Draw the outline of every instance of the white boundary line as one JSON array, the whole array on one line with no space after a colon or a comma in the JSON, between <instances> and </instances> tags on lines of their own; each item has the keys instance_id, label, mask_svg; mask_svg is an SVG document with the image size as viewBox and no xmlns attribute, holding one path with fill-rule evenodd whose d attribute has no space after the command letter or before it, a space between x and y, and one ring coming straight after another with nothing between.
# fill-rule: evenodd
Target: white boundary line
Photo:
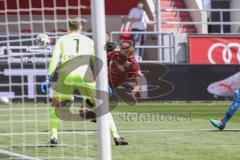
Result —
<instances>
[{"instance_id":1,"label":"white boundary line","mask_svg":"<svg viewBox=\"0 0 240 160\"><path fill-rule=\"evenodd\" d=\"M156 132L194 132L209 131L220 131L216 129L165 129L167 130L161 129L163 130L134 130L130 131L132 130L124 131L118 131L121 133L141 133ZM224 130L231 131L240 131L240 129L226 129Z\"/></svg>"},{"instance_id":2,"label":"white boundary line","mask_svg":"<svg viewBox=\"0 0 240 160\"><path fill-rule=\"evenodd\" d=\"M32 135L49 135L49 132L19 132L17 133L0 133L0 136L17 136ZM89 135L94 134L99 132L95 131L85 131L87 132L83 131L62 131L61 133L61 131L57 133L62 134L72 134L70 135L74 134L85 135Z\"/></svg>"},{"instance_id":3,"label":"white boundary line","mask_svg":"<svg viewBox=\"0 0 240 160\"><path fill-rule=\"evenodd\" d=\"M208 131L219 131L219 130L212 128L214 129L169 129L149 130L124 130L118 132L120 133L138 133L155 132L191 132ZM14 136L31 135L47 135L50 133L46 132L27 132L23 133L0 133L0 136ZM60 131L59 134L72 134L87 135L91 135L99 133L96 131L86 131L88 132L82 131ZM231 129L225 129L222 131L220 132L229 131L239 131L240 133L240 129L237 129L233 128Z\"/></svg>"},{"instance_id":4,"label":"white boundary line","mask_svg":"<svg viewBox=\"0 0 240 160\"><path fill-rule=\"evenodd\" d=\"M190 112L194 114L219 114L226 113L226 111L212 112L200 112L188 110L189 111L177 111L175 112L171 111L173 112L169 111L161 111L145 112L112 112L111 111L112 115L116 115L129 114L127 115L132 114L149 114L164 113L172 113L170 114L175 113L175 114L182 113L190 113ZM44 114L38 114L38 116L47 116L50 114L46 113L42 113ZM14 113L14 116L22 116L22 113ZM0 113L0 117L8 116L10 116L6 114L2 115ZM28 115L33 117L35 116L33 115ZM6 111L10 111L8 110L3 110ZM30 110L33 111L35 110ZM78 113L73 113L76 114ZM0 111L2 111L1 109Z\"/></svg>"},{"instance_id":5,"label":"white boundary line","mask_svg":"<svg viewBox=\"0 0 240 160\"><path fill-rule=\"evenodd\" d=\"M31 157L26 155L13 152L8 151L1 149L0 148L0 153L3 154L16 157L20 158L24 160L42 160L40 159L35 157Z\"/></svg>"}]
</instances>

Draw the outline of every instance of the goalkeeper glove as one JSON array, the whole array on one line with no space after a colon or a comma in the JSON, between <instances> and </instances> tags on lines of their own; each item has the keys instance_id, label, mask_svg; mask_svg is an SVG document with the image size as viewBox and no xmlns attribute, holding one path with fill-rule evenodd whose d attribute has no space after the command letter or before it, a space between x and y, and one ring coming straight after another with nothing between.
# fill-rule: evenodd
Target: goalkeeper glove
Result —
<instances>
[{"instance_id":1,"label":"goalkeeper glove","mask_svg":"<svg viewBox=\"0 0 240 160\"><path fill-rule=\"evenodd\" d=\"M47 76L46 80L41 84L40 88L42 93L46 94L47 87L48 89L50 86L50 82L52 79L52 77L51 76Z\"/></svg>"}]
</instances>

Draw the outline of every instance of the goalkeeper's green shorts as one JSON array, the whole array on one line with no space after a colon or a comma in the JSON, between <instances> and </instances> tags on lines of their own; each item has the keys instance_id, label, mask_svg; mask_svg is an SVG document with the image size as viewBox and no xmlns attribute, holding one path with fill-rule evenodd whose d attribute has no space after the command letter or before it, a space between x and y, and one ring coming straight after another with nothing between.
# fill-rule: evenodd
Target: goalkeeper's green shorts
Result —
<instances>
[{"instance_id":1,"label":"goalkeeper's green shorts","mask_svg":"<svg viewBox=\"0 0 240 160\"><path fill-rule=\"evenodd\" d=\"M96 82L86 82L83 77L78 74L73 74L75 73L71 74L70 74L66 77L59 75L56 85L54 87L54 91L53 98L56 98L61 101L69 100L73 101L73 94L76 92L81 93L79 94L85 98L87 98L91 99L95 97Z\"/></svg>"}]
</instances>

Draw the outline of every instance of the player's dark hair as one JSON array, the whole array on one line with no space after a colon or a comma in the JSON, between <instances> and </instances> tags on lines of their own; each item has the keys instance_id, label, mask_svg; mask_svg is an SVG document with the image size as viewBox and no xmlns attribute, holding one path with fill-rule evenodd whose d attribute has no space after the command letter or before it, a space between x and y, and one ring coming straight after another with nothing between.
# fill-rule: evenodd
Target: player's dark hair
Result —
<instances>
[{"instance_id":1,"label":"player's dark hair","mask_svg":"<svg viewBox=\"0 0 240 160\"><path fill-rule=\"evenodd\" d=\"M114 42L108 42L105 46L105 51L106 49L107 53L109 53L113 51L117 48L117 44Z\"/></svg>"},{"instance_id":2,"label":"player's dark hair","mask_svg":"<svg viewBox=\"0 0 240 160\"><path fill-rule=\"evenodd\" d=\"M70 31L79 30L81 25L81 19L79 17L75 17L75 18L69 20L68 22L70 30Z\"/></svg>"}]
</instances>

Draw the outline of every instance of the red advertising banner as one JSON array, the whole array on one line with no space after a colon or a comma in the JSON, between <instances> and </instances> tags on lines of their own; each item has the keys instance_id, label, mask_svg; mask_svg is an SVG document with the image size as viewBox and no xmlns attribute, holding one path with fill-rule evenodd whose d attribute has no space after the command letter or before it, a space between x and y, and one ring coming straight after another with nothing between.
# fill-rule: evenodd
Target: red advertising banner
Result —
<instances>
[{"instance_id":1,"label":"red advertising banner","mask_svg":"<svg viewBox=\"0 0 240 160\"><path fill-rule=\"evenodd\" d=\"M189 49L189 63L192 64L240 64L240 36L190 36L188 37Z\"/></svg>"}]
</instances>

